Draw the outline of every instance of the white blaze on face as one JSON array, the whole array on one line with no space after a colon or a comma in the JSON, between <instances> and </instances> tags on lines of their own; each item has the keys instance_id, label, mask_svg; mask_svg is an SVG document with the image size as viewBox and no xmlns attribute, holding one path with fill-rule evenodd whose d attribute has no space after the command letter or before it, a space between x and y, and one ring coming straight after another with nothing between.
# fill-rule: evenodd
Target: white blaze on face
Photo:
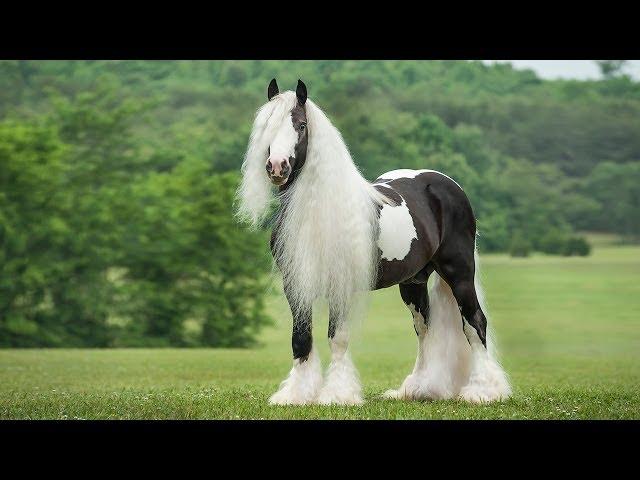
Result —
<instances>
[{"instance_id":1,"label":"white blaze on face","mask_svg":"<svg viewBox=\"0 0 640 480\"><path fill-rule=\"evenodd\" d=\"M270 145L270 158L281 160L288 159L291 157L295 157L295 147L298 141L298 134L294 128L291 114L285 116L284 121L278 130L274 139Z\"/></svg>"},{"instance_id":2,"label":"white blaze on face","mask_svg":"<svg viewBox=\"0 0 640 480\"><path fill-rule=\"evenodd\" d=\"M410 251L412 240L417 238L417 233L410 213L403 198L401 204L396 206L384 205L380 212L379 224L380 228L379 237L377 242L382 254L382 258L386 260L403 260Z\"/></svg>"}]
</instances>

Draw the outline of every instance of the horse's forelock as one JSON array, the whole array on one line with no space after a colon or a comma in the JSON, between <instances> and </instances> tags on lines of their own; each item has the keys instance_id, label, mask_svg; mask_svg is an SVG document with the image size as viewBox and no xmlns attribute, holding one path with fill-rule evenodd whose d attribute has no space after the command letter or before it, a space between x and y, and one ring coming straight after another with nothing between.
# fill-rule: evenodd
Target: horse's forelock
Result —
<instances>
[{"instance_id":1,"label":"horse's forelock","mask_svg":"<svg viewBox=\"0 0 640 480\"><path fill-rule=\"evenodd\" d=\"M278 129L289 113L296 106L296 96L294 92L288 91L274 96L271 100L258 109L253 124L248 146L241 169L242 173L242 180L237 192L238 205L237 216L242 220L256 226L262 222L274 197L272 186L264 170L267 157L267 152L269 144L274 137Z\"/></svg>"}]
</instances>

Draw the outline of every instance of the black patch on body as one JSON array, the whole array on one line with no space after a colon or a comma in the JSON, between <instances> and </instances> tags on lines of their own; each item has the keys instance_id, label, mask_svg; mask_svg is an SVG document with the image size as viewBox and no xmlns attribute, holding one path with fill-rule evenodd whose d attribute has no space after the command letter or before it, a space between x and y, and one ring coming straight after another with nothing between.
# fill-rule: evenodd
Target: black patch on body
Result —
<instances>
[{"instance_id":1,"label":"black patch on body","mask_svg":"<svg viewBox=\"0 0 640 480\"><path fill-rule=\"evenodd\" d=\"M463 318L475 329L482 343L486 348L486 317L480 306L475 289L475 250L476 220L467 196L453 180L436 172L424 172L412 178L400 178L386 182L397 194L392 194L386 186L375 186L378 190L397 201L398 193L404 199L412 217L418 238L411 245L411 249L404 259L391 261L380 258L376 289L383 288L399 283L402 289L408 289L411 284L426 284L430 275L434 270L449 285L458 304ZM377 180L379 184L384 181L384 175Z\"/></svg>"},{"instance_id":2,"label":"black patch on body","mask_svg":"<svg viewBox=\"0 0 640 480\"><path fill-rule=\"evenodd\" d=\"M376 289L389 287L395 284L407 282L427 283L428 276L433 270L433 266L429 265L441 242L441 213L432 196L427 193L427 188L434 183L439 183L444 179L451 184L462 193L459 187L449 179L441 175L429 172L425 172L413 178L400 178L384 182L384 175L373 184L376 189L391 199L399 206L403 199L412 217L414 226L416 230L417 238L412 240L409 253L402 259L389 260L382 258L382 251L379 250L380 259Z\"/></svg>"}]
</instances>

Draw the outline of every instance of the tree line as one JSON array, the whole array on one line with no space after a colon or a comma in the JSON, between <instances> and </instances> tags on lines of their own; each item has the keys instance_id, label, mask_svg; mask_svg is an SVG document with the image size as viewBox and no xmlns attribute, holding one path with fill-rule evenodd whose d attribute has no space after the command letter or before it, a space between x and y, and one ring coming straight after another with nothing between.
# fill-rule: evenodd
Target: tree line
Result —
<instances>
[{"instance_id":1,"label":"tree line","mask_svg":"<svg viewBox=\"0 0 640 480\"><path fill-rule=\"evenodd\" d=\"M267 231L249 231L233 220L233 198L254 112L266 99L266 83L275 76L283 89L292 88L299 77L308 85L310 98L322 107L341 131L359 167L369 179L396 168L429 168L443 171L458 181L469 195L478 221L480 250L525 255L532 251L564 255L587 254L590 248L579 232L592 230L618 233L631 242L640 234L638 182L640 178L640 85L609 64L603 81L540 80L532 71L518 71L505 64L489 66L479 62L449 61L1 61L0 66L0 346L248 346L268 319L263 309L270 263Z\"/></svg>"}]
</instances>

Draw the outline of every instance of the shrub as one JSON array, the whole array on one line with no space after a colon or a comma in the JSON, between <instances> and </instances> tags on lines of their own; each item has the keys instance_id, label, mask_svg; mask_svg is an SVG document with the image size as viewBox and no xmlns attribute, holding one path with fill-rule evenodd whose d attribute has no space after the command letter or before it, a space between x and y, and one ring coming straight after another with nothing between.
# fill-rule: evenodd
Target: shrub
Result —
<instances>
[{"instance_id":1,"label":"shrub","mask_svg":"<svg viewBox=\"0 0 640 480\"><path fill-rule=\"evenodd\" d=\"M557 229L552 229L542 236L539 241L539 250L544 253L557 255L562 254L566 249L567 241L569 240L567 235L563 232Z\"/></svg>"},{"instance_id":2,"label":"shrub","mask_svg":"<svg viewBox=\"0 0 640 480\"><path fill-rule=\"evenodd\" d=\"M563 255L568 256L576 255L579 256L586 256L590 255L591 247L584 237L572 236L574 237L569 237L565 243L564 248L562 252Z\"/></svg>"}]
</instances>

